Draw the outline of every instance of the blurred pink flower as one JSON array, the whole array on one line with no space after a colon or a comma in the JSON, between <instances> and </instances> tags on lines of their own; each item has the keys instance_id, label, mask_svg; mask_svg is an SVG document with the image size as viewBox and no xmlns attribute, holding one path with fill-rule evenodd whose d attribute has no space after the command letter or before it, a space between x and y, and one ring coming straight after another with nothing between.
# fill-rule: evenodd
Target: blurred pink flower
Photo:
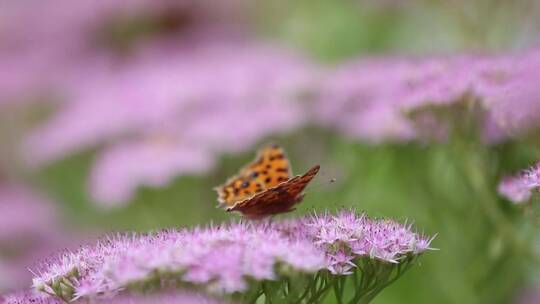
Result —
<instances>
[{"instance_id":1,"label":"blurred pink flower","mask_svg":"<svg viewBox=\"0 0 540 304\"><path fill-rule=\"evenodd\" d=\"M114 139L119 136L159 129L175 127L188 132L194 129L191 141L203 135L222 144L230 141L221 137L242 138L246 136L228 134L227 128L237 128L251 140L259 138L259 130L268 128L285 129L301 124L303 109L293 103L294 97L307 83L309 70L307 65L301 60L275 48L247 43L232 43L223 41L204 43L197 47L181 48L165 45L141 52L139 57L112 73L104 73L93 78L68 105L62 108L30 136L27 147L29 151L40 149L30 159L35 162L45 162L61 158L71 153ZM206 144L206 138L198 140ZM271 119L266 122L260 118Z\"/></svg>"},{"instance_id":2,"label":"blurred pink flower","mask_svg":"<svg viewBox=\"0 0 540 304\"><path fill-rule=\"evenodd\" d=\"M53 204L42 197L30 192L29 190L21 186L16 185L0 184L0 240L16 239L22 237L30 235L38 235L47 234L54 229L56 218Z\"/></svg>"},{"instance_id":3,"label":"blurred pink flower","mask_svg":"<svg viewBox=\"0 0 540 304\"><path fill-rule=\"evenodd\" d=\"M393 104L394 100L382 100L388 92L392 92L392 87L399 84L393 78L399 74L383 73L395 65L392 60L384 61L374 61L360 60L359 62L342 64L336 71L328 74L316 112L317 118L322 124L330 127L335 126L350 136L376 141L389 138L411 138L413 129L408 126L407 122L397 110Z\"/></svg>"},{"instance_id":4,"label":"blurred pink flower","mask_svg":"<svg viewBox=\"0 0 540 304\"><path fill-rule=\"evenodd\" d=\"M504 177L502 181L499 184L498 190L501 195L513 202L517 204L523 203L528 201L531 197L533 195L533 191L540 187L540 164L536 164L536 165L526 170L515 176L510 176Z\"/></svg>"},{"instance_id":5,"label":"blurred pink flower","mask_svg":"<svg viewBox=\"0 0 540 304\"><path fill-rule=\"evenodd\" d=\"M495 59L491 66L486 66L490 63L486 63L478 71L482 86L478 86L479 95L484 98L485 106L492 114L494 120L505 133L509 137L514 137L526 134L532 132L540 127L539 112L540 114L540 88L535 81L540 75L540 49L533 49L526 52L519 53L509 56Z\"/></svg>"},{"instance_id":6,"label":"blurred pink flower","mask_svg":"<svg viewBox=\"0 0 540 304\"><path fill-rule=\"evenodd\" d=\"M499 184L498 189L499 194L513 202L517 204L525 202L529 200L532 194L531 189L524 184L521 176L508 176L503 179Z\"/></svg>"},{"instance_id":7,"label":"blurred pink flower","mask_svg":"<svg viewBox=\"0 0 540 304\"><path fill-rule=\"evenodd\" d=\"M0 291L10 290L27 286L31 276L28 267L32 266L36 259L40 258L54 250L64 242L57 226L57 219L54 206L51 202L22 186L10 184L0 184Z\"/></svg>"},{"instance_id":8,"label":"blurred pink flower","mask_svg":"<svg viewBox=\"0 0 540 304\"><path fill-rule=\"evenodd\" d=\"M100 154L94 166L90 180L90 191L98 204L103 204L104 208L114 207L118 204L127 203L132 197L139 185L145 185L155 187L162 187L179 174L198 174L206 171L213 165L213 157L208 152L193 145L189 146L185 143L178 142L178 139L174 138L169 141L165 139L154 139L154 142L147 142L153 139L128 142L123 142L108 148Z\"/></svg>"},{"instance_id":9,"label":"blurred pink flower","mask_svg":"<svg viewBox=\"0 0 540 304\"><path fill-rule=\"evenodd\" d=\"M538 118L540 114L540 91L534 80L540 76L540 54L537 49L523 52L489 56L458 55L443 57L407 58L392 57L388 58L365 59L357 62L343 64L336 71L328 73L315 113L317 118L323 125L335 127L354 137L374 142L389 140L404 141L422 138L423 134L409 114L413 111L431 107L446 106L465 101L470 97L474 98L483 110L483 123L478 124L486 141L500 141L507 137L518 136L540 126Z\"/></svg>"},{"instance_id":10,"label":"blurred pink flower","mask_svg":"<svg viewBox=\"0 0 540 304\"><path fill-rule=\"evenodd\" d=\"M520 292L519 296L515 299L514 303L519 304L535 304L540 303L540 290L537 286L536 288L532 287L527 287L529 288L522 289Z\"/></svg>"},{"instance_id":11,"label":"blurred pink flower","mask_svg":"<svg viewBox=\"0 0 540 304\"><path fill-rule=\"evenodd\" d=\"M89 81L87 71L93 70L96 63L103 60L108 64L118 64L126 54L124 48L131 43L136 45L137 39L150 40L164 36L169 36L176 41L180 41L194 32L211 27L223 28L225 24L232 27L235 14L240 8L241 1L229 1L225 4L208 1L134 0L117 0L101 1L83 0L75 2L67 0L53 0L46 3L34 0L27 1L8 1L0 4L0 62L8 73L3 73L0 79L0 105L5 102L19 101L49 93L68 97L80 83ZM138 36L133 34L133 29L142 31Z\"/></svg>"},{"instance_id":12,"label":"blurred pink flower","mask_svg":"<svg viewBox=\"0 0 540 304\"><path fill-rule=\"evenodd\" d=\"M164 185L177 175L205 172L219 153L245 150L265 136L302 125L304 112L295 102L300 86L305 84L309 72L307 64L298 58L273 46L255 43L247 38L249 30L238 17L245 5L242 0L219 3L212 1L135 0L98 2L91 0L78 1L54 0L46 4L30 1L1 3L0 16L0 61L10 72L0 77L0 101L47 99L57 101L54 113L28 137L22 147L29 165L46 164L85 149L102 146L90 180L91 195L103 206L118 206L130 199L139 185ZM168 144L155 143L154 137L167 137Z\"/></svg>"},{"instance_id":13,"label":"blurred pink flower","mask_svg":"<svg viewBox=\"0 0 540 304\"><path fill-rule=\"evenodd\" d=\"M452 72L451 67L456 59L448 60L426 59L384 58L366 59L355 62L342 64L335 72L328 74L316 112L317 119L326 126L335 126L351 136L374 142L389 140L409 140L416 137L414 126L405 114L406 110L423 105L423 103L434 102L443 104L451 102L469 88L466 81L458 77L446 80Z\"/></svg>"},{"instance_id":14,"label":"blurred pink flower","mask_svg":"<svg viewBox=\"0 0 540 304\"><path fill-rule=\"evenodd\" d=\"M310 67L300 59L276 48L244 42L214 42L182 48L168 45L142 50L137 59L115 73L94 79L80 93L78 98L67 104L28 137L24 150L29 161L38 164L46 163L92 146L103 145L92 173L91 188L93 197L105 206L116 206L132 197L135 189L142 184L154 186L164 185L175 176L206 171L220 153L246 150L258 141L271 134L290 130L303 124L306 118L305 112L297 97L310 82Z\"/></svg>"}]
</instances>

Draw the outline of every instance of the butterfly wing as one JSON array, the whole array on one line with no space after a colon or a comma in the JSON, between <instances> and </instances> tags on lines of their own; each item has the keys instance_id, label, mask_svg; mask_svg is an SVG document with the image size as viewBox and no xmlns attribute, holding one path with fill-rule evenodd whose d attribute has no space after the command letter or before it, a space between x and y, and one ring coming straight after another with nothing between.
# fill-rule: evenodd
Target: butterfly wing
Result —
<instances>
[{"instance_id":1,"label":"butterfly wing","mask_svg":"<svg viewBox=\"0 0 540 304\"><path fill-rule=\"evenodd\" d=\"M269 145L258 151L255 161L241 169L239 175L251 178L262 185L266 189L277 185L290 179L291 175L290 164L285 152L284 149L277 145Z\"/></svg>"},{"instance_id":2,"label":"butterfly wing","mask_svg":"<svg viewBox=\"0 0 540 304\"><path fill-rule=\"evenodd\" d=\"M262 192L256 194L252 197L237 203L227 209L227 211L239 211L245 216L252 219L259 219L271 215L293 211L295 205L301 202L304 196L302 192L312 179L315 177L319 170L320 166L317 165L309 170L303 175L294 177L286 182L277 185Z\"/></svg>"},{"instance_id":3,"label":"butterfly wing","mask_svg":"<svg viewBox=\"0 0 540 304\"><path fill-rule=\"evenodd\" d=\"M218 201L220 205L230 207L241 201L251 197L256 194L289 180L291 176L290 164L283 148L277 145L268 145L258 151L257 155L254 161L241 169L238 174L230 178L222 185L214 188L218 194Z\"/></svg>"}]
</instances>

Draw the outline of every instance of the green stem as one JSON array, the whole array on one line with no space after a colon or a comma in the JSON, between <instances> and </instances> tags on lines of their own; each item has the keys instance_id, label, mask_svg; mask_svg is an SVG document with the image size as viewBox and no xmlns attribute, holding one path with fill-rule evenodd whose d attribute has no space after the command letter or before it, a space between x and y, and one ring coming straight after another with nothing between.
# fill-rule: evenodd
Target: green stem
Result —
<instances>
[{"instance_id":1,"label":"green stem","mask_svg":"<svg viewBox=\"0 0 540 304\"><path fill-rule=\"evenodd\" d=\"M504 214L500 208L496 205L497 199L493 194L488 184L483 170L479 168L478 163L481 159L474 157L478 155L476 152L479 148L468 149L466 144L457 144L460 149L457 154L463 157L458 157L458 161L462 166L462 170L474 192L479 195L479 203L486 213L493 226L519 251L523 253L529 258L534 261L540 262L537 257L523 239L519 235L515 228Z\"/></svg>"},{"instance_id":2,"label":"green stem","mask_svg":"<svg viewBox=\"0 0 540 304\"><path fill-rule=\"evenodd\" d=\"M332 286L333 285L328 282L328 280L327 276L323 276L321 280L320 285L317 289L315 293L311 296L307 302L308 303L320 303L320 302L324 297Z\"/></svg>"},{"instance_id":3,"label":"green stem","mask_svg":"<svg viewBox=\"0 0 540 304\"><path fill-rule=\"evenodd\" d=\"M256 302L259 298L264 292L263 293L262 285L261 288L257 288L255 292L254 292L252 296L250 296L251 293L246 294L244 298L246 300L241 302L244 302L253 304L257 303Z\"/></svg>"},{"instance_id":4,"label":"green stem","mask_svg":"<svg viewBox=\"0 0 540 304\"><path fill-rule=\"evenodd\" d=\"M365 304L369 303L384 289L393 283L409 270L414 265L413 260L408 260L410 261L407 261L405 266L402 270L400 265L399 264L398 269L396 275L391 279L375 288L375 289L369 292L366 296L361 299L361 303L365 303Z\"/></svg>"},{"instance_id":5,"label":"green stem","mask_svg":"<svg viewBox=\"0 0 540 304\"><path fill-rule=\"evenodd\" d=\"M337 301L338 304L343 304L342 294L342 290L339 285L340 285L340 278L338 277L333 280L334 293L336 297Z\"/></svg>"},{"instance_id":6,"label":"green stem","mask_svg":"<svg viewBox=\"0 0 540 304\"><path fill-rule=\"evenodd\" d=\"M292 303L296 304L300 304L307 296L310 292L310 291L313 292L316 288L316 284L317 284L320 277L320 275L318 272L315 276L315 278L310 278L309 284L306 286L305 290L299 298L294 302Z\"/></svg>"},{"instance_id":7,"label":"green stem","mask_svg":"<svg viewBox=\"0 0 540 304\"><path fill-rule=\"evenodd\" d=\"M266 283L264 282L262 282L262 288L263 292L265 295L265 303L268 304L272 304L272 296L273 296L269 291Z\"/></svg>"}]
</instances>

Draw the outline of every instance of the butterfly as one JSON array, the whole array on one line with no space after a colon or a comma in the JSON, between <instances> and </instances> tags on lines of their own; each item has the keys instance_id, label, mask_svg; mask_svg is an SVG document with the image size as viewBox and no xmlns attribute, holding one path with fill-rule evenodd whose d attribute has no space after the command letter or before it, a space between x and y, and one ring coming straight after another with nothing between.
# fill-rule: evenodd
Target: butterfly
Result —
<instances>
[{"instance_id":1,"label":"butterfly","mask_svg":"<svg viewBox=\"0 0 540 304\"><path fill-rule=\"evenodd\" d=\"M222 185L214 188L218 194L219 207L225 208L227 212L237 211L250 219L260 219L272 215L293 211L295 205L301 202L304 196L303 191L308 184L318 173L320 166L315 166L302 175L292 177L289 161L282 147L274 144L266 146L259 151L254 161L240 169L238 174L230 178Z\"/></svg>"}]
</instances>

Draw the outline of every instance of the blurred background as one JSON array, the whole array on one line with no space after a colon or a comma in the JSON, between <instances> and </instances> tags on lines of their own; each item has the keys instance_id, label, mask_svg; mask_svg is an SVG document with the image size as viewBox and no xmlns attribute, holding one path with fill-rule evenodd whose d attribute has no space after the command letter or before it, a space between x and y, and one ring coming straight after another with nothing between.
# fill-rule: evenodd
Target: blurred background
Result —
<instances>
[{"instance_id":1,"label":"blurred background","mask_svg":"<svg viewBox=\"0 0 540 304\"><path fill-rule=\"evenodd\" d=\"M87 242L104 233L130 230L143 231L167 227L203 225L239 218L216 208L216 195L212 189L252 159L258 147L272 141L286 148L296 175L319 163L322 170L308 189L305 201L288 217L351 206L374 217L390 217L413 223L421 232L438 235L432 246L441 249L424 256L416 267L381 294L373 303L540 303L535 286L540 283L539 224L533 204L518 206L497 195L497 186L502 177L534 164L539 159L540 95L540 53L536 47L540 39L540 2L533 0L428 1L316 0L283 1L94 0L0 0L0 293L30 287L30 267L49 254Z\"/></svg>"}]
</instances>

